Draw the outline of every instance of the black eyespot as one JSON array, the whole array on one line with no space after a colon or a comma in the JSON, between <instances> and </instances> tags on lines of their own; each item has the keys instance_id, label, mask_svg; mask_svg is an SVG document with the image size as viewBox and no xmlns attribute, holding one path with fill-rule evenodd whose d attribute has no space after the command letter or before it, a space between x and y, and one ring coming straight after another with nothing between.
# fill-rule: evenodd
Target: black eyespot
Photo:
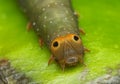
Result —
<instances>
[{"instance_id":1,"label":"black eyespot","mask_svg":"<svg viewBox=\"0 0 120 84\"><path fill-rule=\"evenodd\" d=\"M79 40L79 37L78 36L74 36L74 40L77 41Z\"/></svg>"},{"instance_id":2,"label":"black eyespot","mask_svg":"<svg viewBox=\"0 0 120 84\"><path fill-rule=\"evenodd\" d=\"M58 47L58 42L56 40L53 44L54 47Z\"/></svg>"}]
</instances>

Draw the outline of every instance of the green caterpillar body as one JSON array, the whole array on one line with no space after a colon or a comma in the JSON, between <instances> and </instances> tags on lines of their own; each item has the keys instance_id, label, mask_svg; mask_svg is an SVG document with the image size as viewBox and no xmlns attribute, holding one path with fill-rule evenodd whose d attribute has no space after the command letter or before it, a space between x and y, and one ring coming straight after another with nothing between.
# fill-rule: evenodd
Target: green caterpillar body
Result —
<instances>
[{"instance_id":1,"label":"green caterpillar body","mask_svg":"<svg viewBox=\"0 0 120 84\"><path fill-rule=\"evenodd\" d=\"M79 38L80 32L79 31L77 18L75 15L71 5L71 1L69 0L19 0L22 7L24 11L28 16L28 17L32 23L34 29L38 36L43 39L44 43L47 44L47 45L50 50L52 54L51 59L50 57L49 63L53 60L55 59L61 66L64 69L65 66L68 65L76 65L76 64L79 60L82 64L83 60L84 49L80 38L80 36Z\"/></svg>"}]
</instances>

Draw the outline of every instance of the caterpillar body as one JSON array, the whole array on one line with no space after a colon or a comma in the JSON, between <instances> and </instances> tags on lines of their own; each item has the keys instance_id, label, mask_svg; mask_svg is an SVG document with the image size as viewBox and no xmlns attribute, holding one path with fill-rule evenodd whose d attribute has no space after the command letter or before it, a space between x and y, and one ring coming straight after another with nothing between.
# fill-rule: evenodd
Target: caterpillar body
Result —
<instances>
[{"instance_id":1,"label":"caterpillar body","mask_svg":"<svg viewBox=\"0 0 120 84\"><path fill-rule=\"evenodd\" d=\"M32 25L35 31L39 37L43 39L44 43L47 45L50 50L52 54L50 58L48 63L49 63L50 65L51 61L55 60L59 63L63 70L64 70L65 66L69 66L76 65L78 62L83 63L84 48L80 36L79 38L80 33L79 31L77 18L72 7L71 2L70 0L19 0L24 12L26 13L29 19L32 23Z\"/></svg>"}]
</instances>

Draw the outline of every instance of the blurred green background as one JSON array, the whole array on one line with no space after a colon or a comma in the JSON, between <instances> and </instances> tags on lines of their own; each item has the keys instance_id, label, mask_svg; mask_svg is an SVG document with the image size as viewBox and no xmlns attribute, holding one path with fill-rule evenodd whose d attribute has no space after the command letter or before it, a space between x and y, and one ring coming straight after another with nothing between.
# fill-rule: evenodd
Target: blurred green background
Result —
<instances>
[{"instance_id":1,"label":"blurred green background","mask_svg":"<svg viewBox=\"0 0 120 84\"><path fill-rule=\"evenodd\" d=\"M80 15L79 20L79 26L83 28L85 30L86 34L81 36L83 41L84 45L92 51L90 53L86 53L84 59L85 63L87 66L85 67L81 65L79 65L75 67L66 68L64 73L61 69L54 61L49 67L47 64L50 54L48 48L44 45L41 49L38 43L38 39L36 35L33 30L32 30L28 32L26 30L26 26L28 22L27 18L26 17L21 11L17 3L17 0L0 0L0 59L4 58L8 58L11 62L14 67L26 73L26 75L30 77L35 81L39 83L48 84L82 84L86 83L83 81L88 81L97 77L105 73L105 69L106 67L110 67L115 68L116 65L120 63L120 0L72 0L72 3L74 8L79 14ZM90 72L86 75L83 72L87 70ZM86 80L81 80L81 76L84 76Z\"/></svg>"}]
</instances>

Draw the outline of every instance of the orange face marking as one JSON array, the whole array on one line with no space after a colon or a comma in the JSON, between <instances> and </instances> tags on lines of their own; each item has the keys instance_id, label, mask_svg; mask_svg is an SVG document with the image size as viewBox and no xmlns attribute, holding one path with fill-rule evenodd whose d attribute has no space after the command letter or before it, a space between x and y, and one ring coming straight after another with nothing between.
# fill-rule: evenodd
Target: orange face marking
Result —
<instances>
[{"instance_id":1,"label":"orange face marking","mask_svg":"<svg viewBox=\"0 0 120 84\"><path fill-rule=\"evenodd\" d=\"M82 42L81 42L81 39L79 39L79 36L74 34L69 34L65 36L61 36L52 41L52 43L53 45L51 45L51 49L53 49L54 50L54 48L57 48L54 45L55 42L59 42L59 44L63 43L64 41L68 40L68 41L73 41L77 43L77 42L81 44ZM61 47L59 45L57 47ZM78 40L79 40L79 41Z\"/></svg>"},{"instance_id":2,"label":"orange face marking","mask_svg":"<svg viewBox=\"0 0 120 84\"><path fill-rule=\"evenodd\" d=\"M82 57L83 57L84 52L84 48L83 47L82 42L79 36L75 34L69 34L65 36L62 36L58 37L52 41L51 46L51 51L53 55L56 60L61 66L63 69L65 66L66 65L71 65L69 66L73 65L75 65L78 63L76 62L81 62L81 60L83 61Z\"/></svg>"}]
</instances>

